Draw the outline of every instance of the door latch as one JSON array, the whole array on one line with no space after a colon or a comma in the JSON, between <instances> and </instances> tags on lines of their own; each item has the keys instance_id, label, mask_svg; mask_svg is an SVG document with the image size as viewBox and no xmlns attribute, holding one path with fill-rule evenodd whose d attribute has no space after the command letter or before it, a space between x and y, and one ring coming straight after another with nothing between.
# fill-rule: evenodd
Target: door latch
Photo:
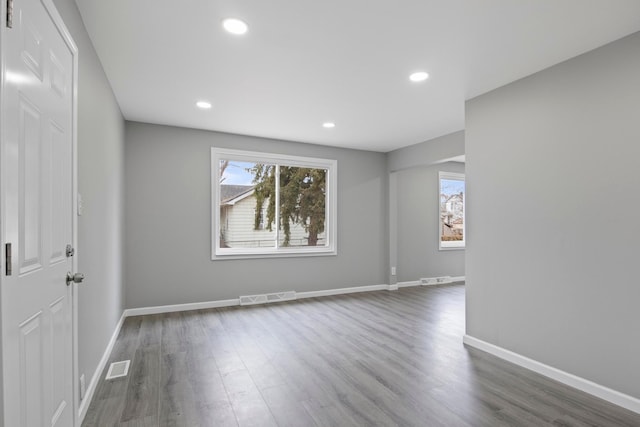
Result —
<instances>
[{"instance_id":1,"label":"door latch","mask_svg":"<svg viewBox=\"0 0 640 427\"><path fill-rule=\"evenodd\" d=\"M5 273L8 277L12 275L12 244L10 243L6 243L5 246Z\"/></svg>"},{"instance_id":2,"label":"door latch","mask_svg":"<svg viewBox=\"0 0 640 427\"><path fill-rule=\"evenodd\" d=\"M74 256L75 252L75 249L69 244L67 246L66 244L66 249L65 251L67 259L69 257L70 257Z\"/></svg>"},{"instance_id":3,"label":"door latch","mask_svg":"<svg viewBox=\"0 0 640 427\"><path fill-rule=\"evenodd\" d=\"M74 273L68 272L66 278L66 282L68 287L72 283L82 283L84 279L84 274L78 273L72 274Z\"/></svg>"},{"instance_id":4,"label":"door latch","mask_svg":"<svg viewBox=\"0 0 640 427\"><path fill-rule=\"evenodd\" d=\"M6 27L10 29L13 27L13 0L7 0L6 11Z\"/></svg>"}]
</instances>

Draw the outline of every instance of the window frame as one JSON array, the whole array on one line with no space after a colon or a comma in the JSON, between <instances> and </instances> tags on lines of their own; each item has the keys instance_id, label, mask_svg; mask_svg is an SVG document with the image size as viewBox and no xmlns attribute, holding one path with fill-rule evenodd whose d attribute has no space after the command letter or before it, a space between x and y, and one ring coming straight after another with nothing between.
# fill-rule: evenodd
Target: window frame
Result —
<instances>
[{"instance_id":1,"label":"window frame","mask_svg":"<svg viewBox=\"0 0 640 427\"><path fill-rule=\"evenodd\" d=\"M438 247L440 251L459 250L464 250L466 246L466 178L464 173L460 173L443 171L438 171L438 191L437 195L438 199L437 208L438 212L437 219L437 225L438 229L437 233L438 237ZM463 230L463 239L460 241L442 241L442 235L441 208L442 180L452 180L463 181L465 188L463 195Z\"/></svg>"},{"instance_id":2,"label":"window frame","mask_svg":"<svg viewBox=\"0 0 640 427\"><path fill-rule=\"evenodd\" d=\"M211 199L212 203L211 230L212 260L264 258L293 257L322 256L332 256L337 255L337 160L252 151L211 147ZM257 163L265 163L283 166L326 169L325 206L325 237L328 244L321 246L276 247L280 231L276 231L274 247L244 248L220 248L220 160L233 160ZM277 201L275 209L279 210Z\"/></svg>"}]
</instances>

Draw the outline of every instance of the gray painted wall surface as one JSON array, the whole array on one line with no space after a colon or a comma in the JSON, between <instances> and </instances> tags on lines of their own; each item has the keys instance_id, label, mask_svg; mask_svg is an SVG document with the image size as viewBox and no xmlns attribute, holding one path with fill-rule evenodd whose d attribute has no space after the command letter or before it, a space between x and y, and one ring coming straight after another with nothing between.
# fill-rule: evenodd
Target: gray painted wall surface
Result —
<instances>
[{"instance_id":1,"label":"gray painted wall surface","mask_svg":"<svg viewBox=\"0 0 640 427\"><path fill-rule=\"evenodd\" d=\"M388 169L390 172L415 167L420 167L441 162L445 160L465 154L465 131L459 131L421 143L389 152L387 155L388 159Z\"/></svg>"},{"instance_id":2,"label":"gray painted wall surface","mask_svg":"<svg viewBox=\"0 0 640 427\"><path fill-rule=\"evenodd\" d=\"M392 275L391 267L397 267L398 259L398 219L399 215L398 208L397 173L389 173L388 176L387 186L388 202L388 225L387 232L389 248L388 255L388 264L389 268L388 275L390 285L395 285L398 281L397 273Z\"/></svg>"},{"instance_id":3,"label":"gray painted wall surface","mask_svg":"<svg viewBox=\"0 0 640 427\"><path fill-rule=\"evenodd\" d=\"M439 194L439 182L438 171L464 173L465 165L461 163L448 162L442 164L404 170L397 173L397 213L398 217L397 226L397 280L401 282L417 280L422 277L451 276L465 276L465 250L439 250L439 210L438 206Z\"/></svg>"},{"instance_id":4,"label":"gray painted wall surface","mask_svg":"<svg viewBox=\"0 0 640 427\"><path fill-rule=\"evenodd\" d=\"M130 308L229 299L244 295L290 290L305 291L387 283L386 271L388 251L387 240L386 155L379 153L342 149L196 130L127 122L126 127L126 285L126 306ZM338 256L321 257L211 261L211 215L210 146L338 159Z\"/></svg>"},{"instance_id":5,"label":"gray painted wall surface","mask_svg":"<svg viewBox=\"0 0 640 427\"><path fill-rule=\"evenodd\" d=\"M467 102L466 109L466 169L468 196L467 291L467 334L637 398L640 394L639 286L637 276L640 206L639 173L640 144L640 32Z\"/></svg>"},{"instance_id":6,"label":"gray painted wall surface","mask_svg":"<svg viewBox=\"0 0 640 427\"><path fill-rule=\"evenodd\" d=\"M437 215L438 196L437 177L437 166L434 170L436 175L435 187L429 183L434 181L433 174L427 171L434 165L446 163L447 159L460 156L465 154L465 131L460 131L387 153L387 169L389 173L389 222L388 226L389 242L389 265L398 267L397 276L390 276L389 283L415 281L422 277L432 277L444 275L457 276L464 276L464 251L451 251L444 253L438 251L438 237L434 230L425 221L433 220L432 215ZM459 167L464 172L464 165L457 163L450 163L454 169ZM433 191L433 197L425 195Z\"/></svg>"},{"instance_id":7,"label":"gray painted wall surface","mask_svg":"<svg viewBox=\"0 0 640 427\"><path fill-rule=\"evenodd\" d=\"M123 254L124 196L123 185L124 163L124 121L110 86L73 0L55 0L55 4L77 45L79 52L78 122L78 184L84 203L84 215L79 217L78 231L79 235L78 251L79 271L85 274L86 280L78 289L79 373L84 373L88 384L104 352L123 310Z\"/></svg>"}]
</instances>

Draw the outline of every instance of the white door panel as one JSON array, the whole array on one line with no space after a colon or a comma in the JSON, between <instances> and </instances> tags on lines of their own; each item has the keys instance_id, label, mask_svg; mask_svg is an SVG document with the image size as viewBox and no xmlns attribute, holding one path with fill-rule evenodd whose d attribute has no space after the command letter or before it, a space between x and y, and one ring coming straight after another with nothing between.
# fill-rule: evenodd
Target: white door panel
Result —
<instances>
[{"instance_id":1,"label":"white door panel","mask_svg":"<svg viewBox=\"0 0 640 427\"><path fill-rule=\"evenodd\" d=\"M34 103L30 102L25 95L19 93L19 138L18 142L19 158L19 216L21 220L19 224L19 274L23 275L41 268L41 205L41 167L40 163L41 157L41 113Z\"/></svg>"},{"instance_id":2,"label":"white door panel","mask_svg":"<svg viewBox=\"0 0 640 427\"><path fill-rule=\"evenodd\" d=\"M74 159L74 45L61 29L59 19L50 0L14 0L13 29L2 28L3 85L2 90L2 240L12 245L12 274L2 276L2 354L4 426L72 426L75 418L73 411L73 286L67 286L66 274L74 271L74 259L66 256L66 245L74 243L75 224L73 215Z\"/></svg>"}]
</instances>

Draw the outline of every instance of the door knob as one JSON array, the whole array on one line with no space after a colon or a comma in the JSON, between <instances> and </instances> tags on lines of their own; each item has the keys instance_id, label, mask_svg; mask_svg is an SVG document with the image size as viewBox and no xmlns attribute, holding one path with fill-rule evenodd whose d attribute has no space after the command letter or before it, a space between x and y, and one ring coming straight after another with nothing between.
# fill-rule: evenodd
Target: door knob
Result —
<instances>
[{"instance_id":1,"label":"door knob","mask_svg":"<svg viewBox=\"0 0 640 427\"><path fill-rule=\"evenodd\" d=\"M84 274L78 273L73 274L69 271L67 274L66 281L68 287L71 283L82 283L84 279Z\"/></svg>"}]
</instances>

